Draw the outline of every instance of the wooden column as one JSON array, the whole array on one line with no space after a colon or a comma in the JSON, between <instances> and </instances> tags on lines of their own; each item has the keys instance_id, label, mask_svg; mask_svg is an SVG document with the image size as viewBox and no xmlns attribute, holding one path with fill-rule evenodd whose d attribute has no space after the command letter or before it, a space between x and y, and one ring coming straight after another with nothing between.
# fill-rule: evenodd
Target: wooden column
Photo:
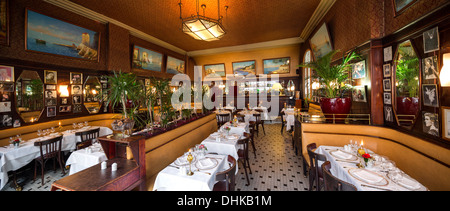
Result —
<instances>
[{"instance_id":1,"label":"wooden column","mask_svg":"<svg viewBox=\"0 0 450 211\"><path fill-rule=\"evenodd\" d=\"M383 125L384 123L383 87L383 69L382 71L383 63L383 47L382 42L379 38L379 40L372 40L370 49L371 81L371 117L373 125Z\"/></svg>"}]
</instances>

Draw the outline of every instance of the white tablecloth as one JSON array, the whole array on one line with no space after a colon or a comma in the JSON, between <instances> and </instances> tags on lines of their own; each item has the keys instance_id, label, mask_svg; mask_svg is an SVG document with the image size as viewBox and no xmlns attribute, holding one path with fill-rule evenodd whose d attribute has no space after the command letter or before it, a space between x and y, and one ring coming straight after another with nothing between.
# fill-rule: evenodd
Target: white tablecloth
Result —
<instances>
[{"instance_id":1,"label":"white tablecloth","mask_svg":"<svg viewBox=\"0 0 450 211\"><path fill-rule=\"evenodd\" d=\"M341 159L336 159L330 152L337 150L342 150L343 152L344 147L321 146L316 149L316 151L314 152L325 155L327 159L331 163L331 167L330 171L332 175L342 180L354 185L358 191L378 191L382 189L387 189L395 191L410 191L410 190L396 183L384 172L382 172L380 167L376 166L369 168L363 169L373 172L378 175L384 177L388 181L388 185L376 185L367 183L361 180L356 178L349 173L350 169L351 170L359 169L356 165L359 161L348 162ZM419 190L423 191L428 189L419 183L420 188ZM378 188L372 188L363 185L367 185ZM318 164L321 165L321 163Z\"/></svg>"},{"instance_id":2,"label":"white tablecloth","mask_svg":"<svg viewBox=\"0 0 450 211\"><path fill-rule=\"evenodd\" d=\"M16 149L13 147L0 147L0 190L4 187L8 181L8 172L17 170L21 168L31 162L36 158L40 156L40 150L38 146L34 146L34 142L46 139L51 138L49 135L48 137L44 137L32 139L22 143L18 149ZM97 128L96 126L82 128L76 131L72 130L63 132L62 151L72 151L76 149L76 143L81 141L80 137L75 136L75 133L78 132ZM108 135L113 133L113 131L106 127L100 127L99 135L102 136Z\"/></svg>"},{"instance_id":3,"label":"white tablecloth","mask_svg":"<svg viewBox=\"0 0 450 211\"><path fill-rule=\"evenodd\" d=\"M236 127L231 124L228 122L221 126L221 127L219 131L225 131L225 128L228 127L230 128L230 132L228 133L233 134L244 135L244 133L249 133L249 127L248 123L244 123L244 122L238 124Z\"/></svg>"},{"instance_id":4,"label":"white tablecloth","mask_svg":"<svg viewBox=\"0 0 450 211\"><path fill-rule=\"evenodd\" d=\"M70 165L70 170L69 175L72 175L76 173L86 169L107 160L106 154L104 152L100 144L98 143L87 148L75 151L71 154L66 163L66 165ZM88 152L88 149L91 149L91 153Z\"/></svg>"},{"instance_id":5,"label":"white tablecloth","mask_svg":"<svg viewBox=\"0 0 450 211\"><path fill-rule=\"evenodd\" d=\"M259 114L259 112L252 110L245 110L247 111L243 111L239 112L240 115L244 115L245 122L248 124L251 121L256 121L256 118L252 115L255 114Z\"/></svg>"},{"instance_id":6,"label":"white tablecloth","mask_svg":"<svg viewBox=\"0 0 450 211\"><path fill-rule=\"evenodd\" d=\"M207 153L216 153L224 155L230 155L236 159L237 161L239 157L237 153L237 152L239 148L237 144L238 139L228 139L226 135L218 132L219 135L220 133L221 139L220 137L220 142L215 141L217 139L212 136L210 136L204 140L201 144L205 145L207 149Z\"/></svg>"},{"instance_id":7,"label":"white tablecloth","mask_svg":"<svg viewBox=\"0 0 450 211\"><path fill-rule=\"evenodd\" d=\"M253 108L254 110L259 109L257 110L262 110L263 112L261 115L261 120L271 120L269 117L268 112L268 108L260 106L261 107L255 107Z\"/></svg>"},{"instance_id":8,"label":"white tablecloth","mask_svg":"<svg viewBox=\"0 0 450 211\"><path fill-rule=\"evenodd\" d=\"M284 108L281 110L285 112L285 115L283 115L283 118L286 122L286 129L287 131L291 130L291 127L294 127L295 123L295 112L294 108Z\"/></svg>"},{"instance_id":9,"label":"white tablecloth","mask_svg":"<svg viewBox=\"0 0 450 211\"><path fill-rule=\"evenodd\" d=\"M153 190L162 191L212 191L213 187L215 183L215 176L217 173L229 168L225 163L228 163L225 155L214 155L208 154L204 157L213 158L218 161L218 165L212 169L208 170L204 170L198 171L195 161L191 164L194 175L189 176L185 173L180 173L180 171L174 163L171 164L161 171L158 174L155 181ZM189 165L187 165L185 170L189 170Z\"/></svg>"}]
</instances>

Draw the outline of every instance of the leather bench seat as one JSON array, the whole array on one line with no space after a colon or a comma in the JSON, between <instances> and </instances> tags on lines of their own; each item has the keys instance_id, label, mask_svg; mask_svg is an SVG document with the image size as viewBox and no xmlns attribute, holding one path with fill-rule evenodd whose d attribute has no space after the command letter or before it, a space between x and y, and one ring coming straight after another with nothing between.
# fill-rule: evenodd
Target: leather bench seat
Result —
<instances>
[{"instance_id":1,"label":"leather bench seat","mask_svg":"<svg viewBox=\"0 0 450 211\"><path fill-rule=\"evenodd\" d=\"M413 136L388 128L375 126L355 125L344 125L316 124L302 123L302 154L309 165L309 158L307 154L306 146L311 143L316 143L318 147L322 145L329 146L343 146L350 143L350 140L361 142L364 141L364 146L378 154L383 155L394 161L399 168L406 173L424 185L429 189L435 191L450 190L450 149L437 145Z\"/></svg>"}]
</instances>

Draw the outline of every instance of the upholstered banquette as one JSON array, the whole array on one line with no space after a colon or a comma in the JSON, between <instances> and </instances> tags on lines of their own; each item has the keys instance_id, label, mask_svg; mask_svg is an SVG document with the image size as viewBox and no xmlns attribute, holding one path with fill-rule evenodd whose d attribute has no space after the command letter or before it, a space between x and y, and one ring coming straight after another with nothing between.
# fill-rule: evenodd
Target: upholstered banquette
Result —
<instances>
[{"instance_id":1,"label":"upholstered banquette","mask_svg":"<svg viewBox=\"0 0 450 211\"><path fill-rule=\"evenodd\" d=\"M437 145L413 136L388 128L375 126L353 125L339 125L302 123L302 153L306 161L309 163L309 158L306 150L306 146L311 143L316 143L318 147L322 145L329 146L343 146L350 143L350 140L361 142L363 140L364 146L378 154L387 156L389 159L393 160L400 169L420 182L429 189L435 191L450 190L450 149Z\"/></svg>"}]
</instances>

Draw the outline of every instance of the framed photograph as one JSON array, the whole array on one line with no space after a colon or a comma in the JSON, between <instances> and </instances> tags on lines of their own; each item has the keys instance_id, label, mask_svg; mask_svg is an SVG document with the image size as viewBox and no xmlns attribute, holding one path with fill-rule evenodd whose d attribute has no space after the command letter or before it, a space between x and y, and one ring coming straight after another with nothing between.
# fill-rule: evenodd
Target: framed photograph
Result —
<instances>
[{"instance_id":1,"label":"framed photograph","mask_svg":"<svg viewBox=\"0 0 450 211\"><path fill-rule=\"evenodd\" d=\"M205 73L206 76L210 74L216 74L220 76L226 76L225 64L221 63L223 64L216 64L204 65L204 69Z\"/></svg>"},{"instance_id":2,"label":"framed photograph","mask_svg":"<svg viewBox=\"0 0 450 211\"><path fill-rule=\"evenodd\" d=\"M384 79L383 82L383 87L384 91L389 92L387 91L391 91L391 86L392 88L391 83L391 79Z\"/></svg>"},{"instance_id":3,"label":"framed photograph","mask_svg":"<svg viewBox=\"0 0 450 211\"><path fill-rule=\"evenodd\" d=\"M67 105L68 103L68 98L61 98L61 105Z\"/></svg>"},{"instance_id":4,"label":"framed photograph","mask_svg":"<svg viewBox=\"0 0 450 211\"><path fill-rule=\"evenodd\" d=\"M19 119L15 119L17 120L14 120L13 127L16 128L21 126L21 123Z\"/></svg>"},{"instance_id":5,"label":"framed photograph","mask_svg":"<svg viewBox=\"0 0 450 211\"><path fill-rule=\"evenodd\" d=\"M71 90L72 95L80 95L84 94L82 92L82 85L72 85Z\"/></svg>"},{"instance_id":6,"label":"framed photograph","mask_svg":"<svg viewBox=\"0 0 450 211\"><path fill-rule=\"evenodd\" d=\"M433 56L423 59L423 79L427 80L430 79L437 79L439 76L439 71L437 63L437 56Z\"/></svg>"},{"instance_id":7,"label":"framed photograph","mask_svg":"<svg viewBox=\"0 0 450 211\"><path fill-rule=\"evenodd\" d=\"M14 67L6 66L0 66L0 82L14 82Z\"/></svg>"},{"instance_id":8,"label":"framed photograph","mask_svg":"<svg viewBox=\"0 0 450 211\"><path fill-rule=\"evenodd\" d=\"M316 59L320 58L329 53L333 50L332 44L331 42L329 32L326 23L324 23L314 35L310 40L310 46Z\"/></svg>"},{"instance_id":9,"label":"framed photograph","mask_svg":"<svg viewBox=\"0 0 450 211\"><path fill-rule=\"evenodd\" d=\"M11 102L0 102L0 113L9 112L11 112Z\"/></svg>"},{"instance_id":10,"label":"framed photograph","mask_svg":"<svg viewBox=\"0 0 450 211\"><path fill-rule=\"evenodd\" d=\"M4 114L6 115L0 115L0 128L5 127L12 127L13 125L13 120L12 115L8 114Z\"/></svg>"},{"instance_id":11,"label":"framed photograph","mask_svg":"<svg viewBox=\"0 0 450 211\"><path fill-rule=\"evenodd\" d=\"M10 102L12 99L12 93L6 92L2 92L4 93L0 93L0 102Z\"/></svg>"},{"instance_id":12,"label":"framed photograph","mask_svg":"<svg viewBox=\"0 0 450 211\"><path fill-rule=\"evenodd\" d=\"M364 60L362 61L361 61L352 65L352 79L358 79L365 78L366 76L366 65L365 67L366 61Z\"/></svg>"},{"instance_id":13,"label":"framed photograph","mask_svg":"<svg viewBox=\"0 0 450 211\"><path fill-rule=\"evenodd\" d=\"M268 75L275 74L289 74L290 72L290 57L284 57L286 58L267 59L263 60L263 62L264 74Z\"/></svg>"},{"instance_id":14,"label":"framed photograph","mask_svg":"<svg viewBox=\"0 0 450 211\"><path fill-rule=\"evenodd\" d=\"M47 90L45 92L45 98L48 99L56 99L57 97L57 91Z\"/></svg>"},{"instance_id":15,"label":"framed photograph","mask_svg":"<svg viewBox=\"0 0 450 211\"><path fill-rule=\"evenodd\" d=\"M82 73L78 73L70 72L70 84L76 84L81 85L83 82L83 75Z\"/></svg>"},{"instance_id":16,"label":"framed photograph","mask_svg":"<svg viewBox=\"0 0 450 211\"><path fill-rule=\"evenodd\" d=\"M57 71L47 70L45 70L44 73L45 74L44 77L44 83L47 84L57 84Z\"/></svg>"},{"instance_id":17,"label":"framed photograph","mask_svg":"<svg viewBox=\"0 0 450 211\"><path fill-rule=\"evenodd\" d=\"M56 85L46 85L46 90L56 90Z\"/></svg>"},{"instance_id":18,"label":"framed photograph","mask_svg":"<svg viewBox=\"0 0 450 211\"><path fill-rule=\"evenodd\" d=\"M384 57L384 62L387 62L392 61L393 57L392 46L388 46L390 47L387 47L383 49Z\"/></svg>"},{"instance_id":19,"label":"framed photograph","mask_svg":"<svg viewBox=\"0 0 450 211\"><path fill-rule=\"evenodd\" d=\"M45 106L56 106L57 104L57 99L56 98L52 98L50 99L45 99Z\"/></svg>"},{"instance_id":20,"label":"framed photograph","mask_svg":"<svg viewBox=\"0 0 450 211\"><path fill-rule=\"evenodd\" d=\"M133 47L132 64L132 68L148 70L160 72L162 72L162 68L163 54L153 51L136 45Z\"/></svg>"},{"instance_id":21,"label":"framed photograph","mask_svg":"<svg viewBox=\"0 0 450 211\"><path fill-rule=\"evenodd\" d=\"M387 122L394 122L394 119L392 106L384 106L384 110L385 120Z\"/></svg>"},{"instance_id":22,"label":"framed photograph","mask_svg":"<svg viewBox=\"0 0 450 211\"><path fill-rule=\"evenodd\" d=\"M166 73L175 74L184 74L185 72L185 61L183 60L177 59L170 56L167 57Z\"/></svg>"},{"instance_id":23,"label":"framed photograph","mask_svg":"<svg viewBox=\"0 0 450 211\"><path fill-rule=\"evenodd\" d=\"M256 75L256 61L254 60L250 61L234 62L232 64L233 70L233 74L237 75L241 75L245 76L250 75Z\"/></svg>"},{"instance_id":24,"label":"framed photograph","mask_svg":"<svg viewBox=\"0 0 450 211\"><path fill-rule=\"evenodd\" d=\"M73 113L82 113L82 105L75 105L74 104Z\"/></svg>"},{"instance_id":25,"label":"framed photograph","mask_svg":"<svg viewBox=\"0 0 450 211\"><path fill-rule=\"evenodd\" d=\"M383 67L384 77L389 78L387 77L391 77L391 66L390 64L387 64L383 65Z\"/></svg>"},{"instance_id":26,"label":"framed photograph","mask_svg":"<svg viewBox=\"0 0 450 211\"><path fill-rule=\"evenodd\" d=\"M73 95L73 101L72 101L74 105L81 104L82 104L82 100L81 102L82 96L80 95Z\"/></svg>"},{"instance_id":27,"label":"framed photograph","mask_svg":"<svg viewBox=\"0 0 450 211\"><path fill-rule=\"evenodd\" d=\"M366 86L355 86L353 90L352 97L354 102L367 102L366 91Z\"/></svg>"},{"instance_id":28,"label":"framed photograph","mask_svg":"<svg viewBox=\"0 0 450 211\"><path fill-rule=\"evenodd\" d=\"M384 93L384 104L388 105L392 105L392 97L391 93Z\"/></svg>"},{"instance_id":29,"label":"framed photograph","mask_svg":"<svg viewBox=\"0 0 450 211\"><path fill-rule=\"evenodd\" d=\"M439 50L439 34L438 27L436 27L434 28L424 32L423 34L424 52L425 53L427 53L437 51Z\"/></svg>"},{"instance_id":30,"label":"framed photograph","mask_svg":"<svg viewBox=\"0 0 450 211\"><path fill-rule=\"evenodd\" d=\"M439 107L438 96L437 84L423 84L422 87L423 97L423 101L425 106L436 107L436 108Z\"/></svg>"},{"instance_id":31,"label":"framed photograph","mask_svg":"<svg viewBox=\"0 0 450 211\"><path fill-rule=\"evenodd\" d=\"M47 117L55 117L56 115L56 106L49 106L51 107L47 107Z\"/></svg>"},{"instance_id":32,"label":"framed photograph","mask_svg":"<svg viewBox=\"0 0 450 211\"><path fill-rule=\"evenodd\" d=\"M395 15L398 15L405 11L407 8L414 4L417 0L391 0L393 1L394 11Z\"/></svg>"},{"instance_id":33,"label":"framed photograph","mask_svg":"<svg viewBox=\"0 0 450 211\"><path fill-rule=\"evenodd\" d=\"M450 141L450 107L442 107L442 131L442 138L446 140Z\"/></svg>"},{"instance_id":34,"label":"framed photograph","mask_svg":"<svg viewBox=\"0 0 450 211\"><path fill-rule=\"evenodd\" d=\"M68 57L86 60L95 61L99 60L100 33L63 21L35 12L31 10L27 9L26 12L25 34L26 38L26 50L31 51Z\"/></svg>"},{"instance_id":35,"label":"framed photograph","mask_svg":"<svg viewBox=\"0 0 450 211\"><path fill-rule=\"evenodd\" d=\"M9 0L0 0L0 44L3 45L9 45Z\"/></svg>"},{"instance_id":36,"label":"framed photograph","mask_svg":"<svg viewBox=\"0 0 450 211\"><path fill-rule=\"evenodd\" d=\"M71 105L67 105L63 106L60 106L59 108L59 112L62 113L67 113L71 112Z\"/></svg>"},{"instance_id":37,"label":"framed photograph","mask_svg":"<svg viewBox=\"0 0 450 211\"><path fill-rule=\"evenodd\" d=\"M434 113L426 112L422 112L423 128L423 132L427 134L439 137L439 126L440 128L438 114Z\"/></svg>"}]
</instances>

